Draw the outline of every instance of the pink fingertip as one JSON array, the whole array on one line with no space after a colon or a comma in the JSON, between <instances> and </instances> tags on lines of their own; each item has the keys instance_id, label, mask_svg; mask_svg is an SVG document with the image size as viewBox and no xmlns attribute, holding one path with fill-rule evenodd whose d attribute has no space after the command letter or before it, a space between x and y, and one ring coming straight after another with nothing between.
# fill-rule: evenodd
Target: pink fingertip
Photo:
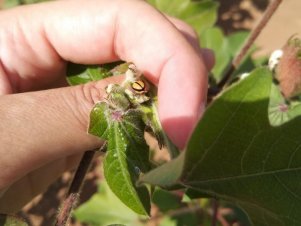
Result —
<instances>
[{"instance_id":1,"label":"pink fingertip","mask_svg":"<svg viewBox=\"0 0 301 226\"><path fill-rule=\"evenodd\" d=\"M180 117L178 118L173 118L167 119L162 122L164 130L165 130L169 137L176 146L182 150L186 147L187 142L191 134L194 127L193 125L195 124L195 119L192 117Z\"/></svg>"}]
</instances>

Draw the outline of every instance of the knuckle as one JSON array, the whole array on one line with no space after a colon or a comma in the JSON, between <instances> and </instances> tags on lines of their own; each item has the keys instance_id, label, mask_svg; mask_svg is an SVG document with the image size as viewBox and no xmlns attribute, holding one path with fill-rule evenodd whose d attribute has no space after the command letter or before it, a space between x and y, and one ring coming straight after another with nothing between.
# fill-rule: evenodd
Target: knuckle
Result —
<instances>
[{"instance_id":1,"label":"knuckle","mask_svg":"<svg viewBox=\"0 0 301 226\"><path fill-rule=\"evenodd\" d=\"M83 125L81 126L87 127L88 119L89 114L93 106L98 102L104 98L104 90L97 86L97 82L93 82L85 84L74 87L71 88L73 88L71 93L72 97L72 101L73 102L69 103L72 113L79 123Z\"/></svg>"}]
</instances>

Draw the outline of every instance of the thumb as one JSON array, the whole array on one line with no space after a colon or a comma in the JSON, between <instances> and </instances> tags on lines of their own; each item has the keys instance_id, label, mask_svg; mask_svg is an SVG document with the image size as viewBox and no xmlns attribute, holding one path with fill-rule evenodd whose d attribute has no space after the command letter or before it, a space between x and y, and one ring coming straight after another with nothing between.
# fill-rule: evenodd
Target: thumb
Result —
<instances>
[{"instance_id":1,"label":"thumb","mask_svg":"<svg viewBox=\"0 0 301 226\"><path fill-rule=\"evenodd\" d=\"M0 97L0 105L6 107L1 107L0 112L0 141L1 145L0 154L0 190L32 171L48 163L61 158L97 148L101 145L101 141L95 137L87 134L87 129L89 118L89 113L95 103L103 99L105 95L105 87L110 83L118 83L123 77L112 77L107 79L79 86L69 87L17 94L7 95Z\"/></svg>"}]
</instances>

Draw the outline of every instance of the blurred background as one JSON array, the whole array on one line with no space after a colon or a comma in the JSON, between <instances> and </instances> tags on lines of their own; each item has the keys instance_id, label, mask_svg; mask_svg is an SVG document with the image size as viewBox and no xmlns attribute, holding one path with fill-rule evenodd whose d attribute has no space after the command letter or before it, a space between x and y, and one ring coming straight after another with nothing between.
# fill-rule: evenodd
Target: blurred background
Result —
<instances>
[{"instance_id":1,"label":"blurred background","mask_svg":"<svg viewBox=\"0 0 301 226\"><path fill-rule=\"evenodd\" d=\"M300 35L301 29L301 17L300 13L301 7L301 1L297 0L283 0L280 7L273 16L266 27L256 41L256 43L260 50L255 53L258 55L268 54L275 49L282 47L285 42L291 35L295 34ZM271 1L263 0L219 0L220 5L217 24L222 27L226 34L239 30L250 30L256 23L269 3Z\"/></svg>"}]
</instances>

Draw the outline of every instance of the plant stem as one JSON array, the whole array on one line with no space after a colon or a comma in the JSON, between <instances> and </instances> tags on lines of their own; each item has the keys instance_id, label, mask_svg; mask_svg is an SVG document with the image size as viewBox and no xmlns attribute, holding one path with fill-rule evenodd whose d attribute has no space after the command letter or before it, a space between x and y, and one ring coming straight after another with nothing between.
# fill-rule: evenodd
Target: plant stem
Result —
<instances>
[{"instance_id":1,"label":"plant stem","mask_svg":"<svg viewBox=\"0 0 301 226\"><path fill-rule=\"evenodd\" d=\"M250 48L253 44L256 39L262 31L277 9L282 1L283 0L273 0L268 6L258 24L252 30L248 38L238 53L232 61L228 66L224 74L223 78L219 83L217 86L219 91L228 83L230 79L232 74L238 67Z\"/></svg>"},{"instance_id":2,"label":"plant stem","mask_svg":"<svg viewBox=\"0 0 301 226\"><path fill-rule=\"evenodd\" d=\"M84 181L85 176L89 169L92 161L95 154L95 151L86 151L83 156L80 162L73 179L66 198L63 202L62 206L60 209L58 214L54 225L57 226L64 226L66 225L69 218L73 209L77 204L80 195L80 191Z\"/></svg>"},{"instance_id":3,"label":"plant stem","mask_svg":"<svg viewBox=\"0 0 301 226\"><path fill-rule=\"evenodd\" d=\"M212 226L216 226L217 224L218 216L218 212L219 204L217 200L216 199L212 199L212 211L213 209L212 216L212 220L211 224Z\"/></svg>"}]
</instances>

